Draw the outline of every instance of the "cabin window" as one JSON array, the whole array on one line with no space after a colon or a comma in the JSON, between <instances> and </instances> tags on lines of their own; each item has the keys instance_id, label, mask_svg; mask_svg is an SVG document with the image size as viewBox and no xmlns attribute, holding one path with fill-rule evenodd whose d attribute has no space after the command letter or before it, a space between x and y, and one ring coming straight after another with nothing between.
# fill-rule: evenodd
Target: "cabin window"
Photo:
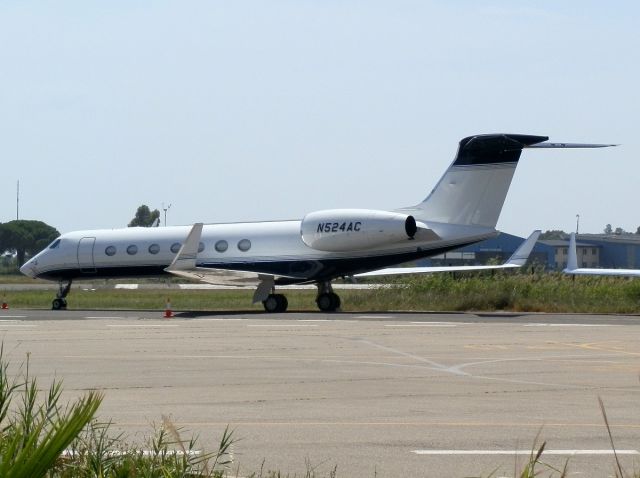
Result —
<instances>
[{"instance_id":1,"label":"cabin window","mask_svg":"<svg viewBox=\"0 0 640 478\"><path fill-rule=\"evenodd\" d=\"M243 239L239 241L237 246L239 250L244 252L248 251L251 247L251 242L247 239Z\"/></svg>"},{"instance_id":2,"label":"cabin window","mask_svg":"<svg viewBox=\"0 0 640 478\"><path fill-rule=\"evenodd\" d=\"M158 254L160 250L160 248L158 244L151 244L148 249L148 252L151 254Z\"/></svg>"},{"instance_id":3,"label":"cabin window","mask_svg":"<svg viewBox=\"0 0 640 478\"><path fill-rule=\"evenodd\" d=\"M138 251L138 247L135 245L129 245L126 250L128 255L133 255L137 254Z\"/></svg>"},{"instance_id":4,"label":"cabin window","mask_svg":"<svg viewBox=\"0 0 640 478\"><path fill-rule=\"evenodd\" d=\"M198 253L200 253L204 251L205 247L204 243L200 242L199 245L198 249Z\"/></svg>"},{"instance_id":5,"label":"cabin window","mask_svg":"<svg viewBox=\"0 0 640 478\"><path fill-rule=\"evenodd\" d=\"M226 251L228 248L228 242L225 240L220 240L216 242L215 247L216 251L221 253Z\"/></svg>"},{"instance_id":6,"label":"cabin window","mask_svg":"<svg viewBox=\"0 0 640 478\"><path fill-rule=\"evenodd\" d=\"M61 241L61 239L56 239L49 247L49 249L53 249L57 248Z\"/></svg>"},{"instance_id":7,"label":"cabin window","mask_svg":"<svg viewBox=\"0 0 640 478\"><path fill-rule=\"evenodd\" d=\"M171 252L176 253L178 253L181 247L181 243L173 243L170 248Z\"/></svg>"},{"instance_id":8,"label":"cabin window","mask_svg":"<svg viewBox=\"0 0 640 478\"><path fill-rule=\"evenodd\" d=\"M114 256L116 253L116 247L112 245L109 245L105 250L105 254L108 256Z\"/></svg>"}]
</instances>

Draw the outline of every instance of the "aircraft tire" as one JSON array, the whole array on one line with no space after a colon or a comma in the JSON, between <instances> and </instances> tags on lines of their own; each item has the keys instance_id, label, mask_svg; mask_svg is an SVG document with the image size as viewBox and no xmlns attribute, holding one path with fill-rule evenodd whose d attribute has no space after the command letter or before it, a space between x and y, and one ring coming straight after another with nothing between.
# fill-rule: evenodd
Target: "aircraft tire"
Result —
<instances>
[{"instance_id":1,"label":"aircraft tire","mask_svg":"<svg viewBox=\"0 0 640 478\"><path fill-rule=\"evenodd\" d=\"M340 299L338 295L332 292L320 294L316 300L319 309L324 312L333 312L339 308L341 303Z\"/></svg>"},{"instance_id":2,"label":"aircraft tire","mask_svg":"<svg viewBox=\"0 0 640 478\"><path fill-rule=\"evenodd\" d=\"M341 304L341 300L339 296L335 293L331 292L330 294L332 299L332 306L334 311L340 308Z\"/></svg>"},{"instance_id":3,"label":"aircraft tire","mask_svg":"<svg viewBox=\"0 0 640 478\"><path fill-rule=\"evenodd\" d=\"M288 305L288 301L285 295L279 294L270 294L267 299L262 302L266 312L272 313L281 312L286 312Z\"/></svg>"},{"instance_id":4,"label":"aircraft tire","mask_svg":"<svg viewBox=\"0 0 640 478\"><path fill-rule=\"evenodd\" d=\"M66 308L66 304L64 300L64 299L57 298L52 301L52 310L60 310Z\"/></svg>"},{"instance_id":5,"label":"aircraft tire","mask_svg":"<svg viewBox=\"0 0 640 478\"><path fill-rule=\"evenodd\" d=\"M288 307L288 300L285 295L281 294L275 294L277 298L278 302L278 308L277 312L286 312L286 311Z\"/></svg>"}]
</instances>

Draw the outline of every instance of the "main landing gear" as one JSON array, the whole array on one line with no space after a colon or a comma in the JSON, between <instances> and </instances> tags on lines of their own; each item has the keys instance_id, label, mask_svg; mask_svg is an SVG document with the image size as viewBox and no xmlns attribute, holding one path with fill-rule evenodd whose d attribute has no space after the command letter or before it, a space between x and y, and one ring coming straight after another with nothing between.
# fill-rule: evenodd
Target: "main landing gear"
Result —
<instances>
[{"instance_id":1,"label":"main landing gear","mask_svg":"<svg viewBox=\"0 0 640 478\"><path fill-rule=\"evenodd\" d=\"M59 284L59 290L55 298L52 302L52 310L63 310L67 308L67 304L66 297L70 291L72 282L70 279L65 286L62 280Z\"/></svg>"},{"instance_id":2,"label":"main landing gear","mask_svg":"<svg viewBox=\"0 0 640 478\"><path fill-rule=\"evenodd\" d=\"M272 293L267 296L267 298L263 301L263 305L266 311L270 313L281 312L285 312L288 306L288 302L287 298L282 294L278 294Z\"/></svg>"},{"instance_id":3,"label":"main landing gear","mask_svg":"<svg viewBox=\"0 0 640 478\"><path fill-rule=\"evenodd\" d=\"M316 299L316 303L319 309L324 312L334 312L340 308L341 302L340 297L335 293L333 291L331 284L328 280L327 282L317 283L318 291L318 295Z\"/></svg>"},{"instance_id":4,"label":"main landing gear","mask_svg":"<svg viewBox=\"0 0 640 478\"><path fill-rule=\"evenodd\" d=\"M334 312L340 308L341 302L340 297L335 293L334 293L330 281L317 283L318 290L318 294L316 298L316 303L319 309L323 312ZM265 311L271 313L279 313L286 312L288 305L288 301L285 295L275 293L275 288L271 287L271 293L262 301Z\"/></svg>"}]
</instances>

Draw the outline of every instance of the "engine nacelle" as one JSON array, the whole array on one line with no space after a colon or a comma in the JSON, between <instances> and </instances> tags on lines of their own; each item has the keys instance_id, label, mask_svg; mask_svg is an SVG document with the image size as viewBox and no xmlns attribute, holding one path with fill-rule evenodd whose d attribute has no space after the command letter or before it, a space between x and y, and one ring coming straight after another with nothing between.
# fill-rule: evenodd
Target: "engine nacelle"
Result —
<instances>
[{"instance_id":1,"label":"engine nacelle","mask_svg":"<svg viewBox=\"0 0 640 478\"><path fill-rule=\"evenodd\" d=\"M418 230L414 216L392 212L361 209L336 209L334 210L326 210L309 213L303 219L301 225L301 234L303 242L313 249L330 252L342 252L364 250L412 239Z\"/></svg>"}]
</instances>

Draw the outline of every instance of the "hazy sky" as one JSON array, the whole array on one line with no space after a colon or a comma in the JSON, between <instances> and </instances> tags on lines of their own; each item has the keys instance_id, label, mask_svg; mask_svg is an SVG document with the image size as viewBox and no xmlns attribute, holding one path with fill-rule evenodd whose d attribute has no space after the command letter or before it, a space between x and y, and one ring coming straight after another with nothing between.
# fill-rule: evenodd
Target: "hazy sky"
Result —
<instances>
[{"instance_id":1,"label":"hazy sky","mask_svg":"<svg viewBox=\"0 0 640 478\"><path fill-rule=\"evenodd\" d=\"M477 133L506 132L548 135L554 141L621 143L616 149L577 151L524 151L497 227L507 232L525 235L533 229L575 229L576 213L581 215L581 232L600 232L607 222L634 232L638 226L640 78L640 6L639 2L563 1L377 1L373 0L169 1L1 1L0 8L0 222L15 219L16 180L21 186L20 218L42 220L62 231L125 226L141 203L156 209L169 202L168 224L300 218L313 210L341 207L388 209L412 205L424 198L452 160L460 138Z\"/></svg>"}]
</instances>

